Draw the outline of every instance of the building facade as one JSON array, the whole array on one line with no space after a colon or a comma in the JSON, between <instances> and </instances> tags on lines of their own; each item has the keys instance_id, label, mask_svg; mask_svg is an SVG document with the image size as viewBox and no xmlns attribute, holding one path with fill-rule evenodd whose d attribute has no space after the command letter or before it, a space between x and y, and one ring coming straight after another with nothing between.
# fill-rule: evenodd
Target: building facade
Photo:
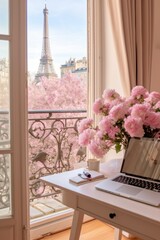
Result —
<instances>
[{"instance_id":1,"label":"building facade","mask_svg":"<svg viewBox=\"0 0 160 240\"><path fill-rule=\"evenodd\" d=\"M86 57L81 58L83 59L76 60L71 58L67 61L66 62L65 64L61 65L61 76L62 78L65 74L70 73L71 73L78 76L79 77L85 79L87 79L87 61Z\"/></svg>"}]
</instances>

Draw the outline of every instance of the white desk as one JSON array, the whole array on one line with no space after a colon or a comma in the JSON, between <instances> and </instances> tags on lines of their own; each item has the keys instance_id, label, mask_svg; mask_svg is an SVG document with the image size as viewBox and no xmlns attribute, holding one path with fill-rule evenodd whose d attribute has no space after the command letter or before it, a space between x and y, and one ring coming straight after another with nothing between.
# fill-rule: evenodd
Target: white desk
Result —
<instances>
[{"instance_id":1,"label":"white desk","mask_svg":"<svg viewBox=\"0 0 160 240\"><path fill-rule=\"evenodd\" d=\"M75 176L81 171L77 169L72 171L52 175L40 178L48 184L62 189L63 195L63 203L69 207L73 208L75 210L73 220L70 238L70 240L78 240L80 233L84 214L86 214L100 220L112 225L119 229L124 230L136 236L145 240L160 240L160 207L153 207L148 205L124 198L100 191L95 189L95 182L91 182L78 186L74 185L69 182L69 178ZM118 229L115 233L115 239L121 239L121 230L119 233Z\"/></svg>"}]
</instances>

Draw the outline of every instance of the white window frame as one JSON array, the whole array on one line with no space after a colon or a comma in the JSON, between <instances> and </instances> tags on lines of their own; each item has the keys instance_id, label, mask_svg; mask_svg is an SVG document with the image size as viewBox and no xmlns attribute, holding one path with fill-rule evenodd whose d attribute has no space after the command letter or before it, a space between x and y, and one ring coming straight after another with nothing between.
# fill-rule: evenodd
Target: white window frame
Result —
<instances>
[{"instance_id":1,"label":"white window frame","mask_svg":"<svg viewBox=\"0 0 160 240\"><path fill-rule=\"evenodd\" d=\"M12 211L12 215L0 220L0 236L4 239L6 239L2 236L8 236L8 240L12 239L13 240L29 240L29 212L28 181L28 163L27 165L28 157L28 151L26 142L27 138L28 131L27 122L28 117L27 98L27 84L26 43L26 0L9 0L9 7L8 11L9 15L9 34L4 34L0 35L0 40L5 40L9 42L9 64L10 86L10 101L11 137L11 148L7 150L1 150L0 153L3 154L7 153L11 154L11 179Z\"/></svg>"}]
</instances>

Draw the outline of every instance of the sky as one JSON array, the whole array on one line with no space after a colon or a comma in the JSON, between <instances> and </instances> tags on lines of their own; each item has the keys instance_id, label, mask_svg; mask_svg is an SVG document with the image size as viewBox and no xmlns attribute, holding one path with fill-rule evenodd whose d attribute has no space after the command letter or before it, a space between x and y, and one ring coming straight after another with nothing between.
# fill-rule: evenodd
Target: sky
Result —
<instances>
[{"instance_id":1,"label":"sky","mask_svg":"<svg viewBox=\"0 0 160 240\"><path fill-rule=\"evenodd\" d=\"M4 0L0 0L0 33L3 34L7 34L8 36L9 30L9 26L8 22L9 24L8 9L8 1ZM8 58L9 50L9 46L7 42L8 41L2 41L1 39L0 44L0 59L6 58L7 60Z\"/></svg>"},{"instance_id":2,"label":"sky","mask_svg":"<svg viewBox=\"0 0 160 240\"><path fill-rule=\"evenodd\" d=\"M49 28L49 36L51 53L56 73L60 76L60 66L71 58L81 59L82 57L87 56L87 0L28 0L27 26L28 32L28 71L32 74L37 72L41 56L43 36L43 22L44 18L43 11L46 2L46 4L49 12L48 16Z\"/></svg>"}]
</instances>

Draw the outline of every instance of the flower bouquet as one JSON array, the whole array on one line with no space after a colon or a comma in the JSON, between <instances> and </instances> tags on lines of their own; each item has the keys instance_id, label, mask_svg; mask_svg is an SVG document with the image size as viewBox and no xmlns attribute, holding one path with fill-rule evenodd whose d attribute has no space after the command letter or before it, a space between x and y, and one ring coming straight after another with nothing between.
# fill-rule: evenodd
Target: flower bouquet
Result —
<instances>
[{"instance_id":1,"label":"flower bouquet","mask_svg":"<svg viewBox=\"0 0 160 240\"><path fill-rule=\"evenodd\" d=\"M94 104L93 109L94 113L100 116L99 124L95 126L93 119L89 118L84 119L81 121L78 129L79 133L79 142L80 146L87 147L94 156L98 158L102 158L111 148L114 148L117 153L123 149L125 149L127 146L129 138L134 137L142 138L143 137L155 138L159 138L160 128L160 92L153 92L149 93L145 87L141 86L137 86L132 89L131 94L128 98L124 98L119 95L115 90L105 90L103 93L102 98L97 99Z\"/></svg>"}]
</instances>

